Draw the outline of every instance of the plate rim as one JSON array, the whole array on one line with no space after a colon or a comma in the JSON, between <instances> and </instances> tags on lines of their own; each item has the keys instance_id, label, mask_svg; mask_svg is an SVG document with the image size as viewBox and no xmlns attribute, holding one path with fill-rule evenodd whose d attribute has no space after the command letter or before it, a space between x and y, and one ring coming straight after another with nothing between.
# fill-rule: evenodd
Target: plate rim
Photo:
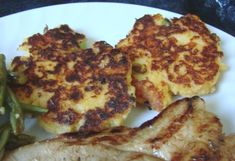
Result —
<instances>
[{"instance_id":1,"label":"plate rim","mask_svg":"<svg viewBox=\"0 0 235 161\"><path fill-rule=\"evenodd\" d=\"M70 3L59 4L44 6L38 7L21 11L7 15L0 17L0 21L1 23L2 19L8 18L16 15L23 14L27 14L29 12L34 12L34 11L46 9L51 8L63 7L66 6L66 7L72 5L118 5L128 7L128 6L133 7L147 8L156 10L164 12L168 12L170 14L174 14L176 16L180 16L185 15L190 13L183 14L167 10L155 7L142 5L138 4L125 3L119 2L72 2ZM232 36L230 37L235 38L235 36L232 35L226 32L221 29L218 28L203 21L209 28L212 28L216 30L219 30L219 32L224 32L222 33L227 35L228 36ZM200 17L199 15L198 17Z\"/></svg>"},{"instance_id":2,"label":"plate rim","mask_svg":"<svg viewBox=\"0 0 235 161\"><path fill-rule=\"evenodd\" d=\"M65 7L70 8L68 7L72 5L79 6L81 5L86 6L91 6L99 4L97 8L99 8L104 5L108 6L112 6L117 5L124 7L126 9L128 9L128 7L132 8L133 7L137 9L138 8L143 9L148 11L149 9L151 10L150 12L160 13L160 14L164 15L170 18L183 16L181 14L169 11L162 9L151 7L133 4L118 3L112 2L79 2L77 3L71 3L54 5L50 6L46 6L28 10L20 12L4 17L0 17L0 22L6 18L10 18L8 19L11 20L11 17L19 15L23 17L23 16L27 16L28 18L29 14L27 13L33 12L32 14L37 14L41 12L40 10L42 10L47 9L47 13L48 12L48 8L54 10L52 9L56 9L58 6L62 8ZM207 25L207 28L208 26L210 30L214 30L211 32L214 32L220 36L222 41L223 38L231 40L232 38L232 44L233 42L235 46L235 40L233 36L217 28L210 25ZM217 117L219 115L215 113ZM151 119L149 116L148 119ZM145 14L149 14L148 12ZM37 12L34 12L35 10ZM136 18L138 18L137 15ZM226 57L229 58L231 57ZM223 117L218 117L221 118ZM153 14L155 13L151 13ZM220 108L222 108L221 106ZM172 15L174 16L171 16ZM217 88L218 90L218 87Z\"/></svg>"}]
</instances>

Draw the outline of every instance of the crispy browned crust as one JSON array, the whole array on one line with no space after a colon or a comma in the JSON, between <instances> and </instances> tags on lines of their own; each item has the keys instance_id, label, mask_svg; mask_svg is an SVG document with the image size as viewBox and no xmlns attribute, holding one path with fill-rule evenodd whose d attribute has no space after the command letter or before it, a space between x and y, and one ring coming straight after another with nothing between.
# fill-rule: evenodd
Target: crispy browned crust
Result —
<instances>
[{"instance_id":1,"label":"crispy browned crust","mask_svg":"<svg viewBox=\"0 0 235 161\"><path fill-rule=\"evenodd\" d=\"M44 107L50 111L40 118L44 126L56 124L57 131L60 125L73 127L68 131L62 132L69 132L78 130L83 131L97 131L112 126L112 120L117 119L123 120L127 115L132 107L135 103L133 99L134 97L129 90L127 76L130 72L130 62L128 56L117 49L113 49L110 45L102 41L95 43L92 49L81 50L78 43L82 35L75 33L66 26L62 26L59 28L49 30L43 35L38 34L34 35L28 39L28 44L22 44L29 45L30 56L26 58L24 57L16 57L12 63L12 71L22 71L28 78L27 83L23 85L14 84L12 87L21 101L28 103L33 103L28 101L35 95L35 91L39 89L42 91L36 93L39 100L44 98L44 93L49 93L53 95L46 101ZM79 107L80 101L88 101L93 97L98 97L103 94L107 97L102 107L89 108L91 107ZM53 68L47 69L50 64L40 65L37 63L44 63L45 61L56 64ZM65 101L70 101L74 103L68 105ZM70 62L74 63L72 67L68 67ZM101 93L107 88L106 93ZM89 94L89 98L84 96ZM84 110L78 108L84 108Z\"/></svg>"},{"instance_id":2,"label":"crispy browned crust","mask_svg":"<svg viewBox=\"0 0 235 161\"><path fill-rule=\"evenodd\" d=\"M221 71L220 60L223 56L219 46L219 39L216 35L211 33L202 21L195 15L188 14L179 18L175 18L171 21L164 19L161 15L157 14L158 15L146 15L139 19L137 19L131 32L126 38L120 41L117 47L129 54L133 63L133 84L136 88L137 101L141 103L145 101L149 101L153 108L159 111L166 105L170 103L170 102L166 100L164 93L175 94L179 94L185 96L190 96L206 94L214 91L214 86L218 77L218 73ZM145 79L140 80L140 76L144 77L147 72L152 72L152 77L162 77L157 80L168 85L169 89L165 88L161 88L161 85L157 85L152 90L157 92L151 96L144 94L146 93L145 86L138 84L143 84L142 81L147 81L150 83L156 84L156 82L151 82L148 77ZM188 43L180 44L179 45L175 35L187 35L187 31L190 37L190 32L195 34ZM145 66L149 62L145 62L140 65L137 60L146 57L151 59L150 69ZM199 37L202 40L205 46L200 50L196 46L202 42L198 42ZM199 87L202 86L200 90L194 87ZM151 100L156 100L159 102L154 102ZM203 88L208 85L207 89Z\"/></svg>"},{"instance_id":3,"label":"crispy browned crust","mask_svg":"<svg viewBox=\"0 0 235 161\"><path fill-rule=\"evenodd\" d=\"M43 34L43 35L39 33L29 37L28 41L22 44L22 46L26 45L30 45L30 50L28 51L32 54L39 54L42 56L46 57L50 57L52 60L51 56L54 57L56 56L56 52L52 52L56 50L60 50L59 55L62 51L64 52L74 50L80 50L80 44L85 38L86 37L82 34L74 32L68 25L61 25L60 27L48 30L49 29L45 28L45 34ZM49 54L52 53L54 54Z\"/></svg>"},{"instance_id":4,"label":"crispy browned crust","mask_svg":"<svg viewBox=\"0 0 235 161\"><path fill-rule=\"evenodd\" d=\"M167 72L169 80L173 82L178 83L186 84L190 85L191 79L197 84L202 84L206 81L212 80L218 71L219 66L216 61L217 58L223 56L223 53L217 49L217 45L219 41L218 37L210 32L202 21L197 16L188 14L179 18L174 18L169 25L161 25L157 26L154 22L154 16L147 15L137 20L132 31L131 32L134 36L133 44L126 48L123 49L128 52L133 60L137 57L139 57L142 55L137 55L131 51L136 48L143 48L146 50L150 51L151 57L153 58L152 65L152 70L165 70L169 71L170 66L179 56L180 52L188 51L191 55L185 55L185 60L180 62L174 68L174 73L178 73L179 66L184 65L188 68L187 72L181 76L179 73L176 77L174 74ZM180 46L176 44L177 40L169 36L176 34L180 34L188 30L194 31L204 38L208 45L200 52L194 49L195 44L192 42L188 44ZM199 70L195 70L193 64L200 64ZM162 37L166 38L164 42L156 37Z\"/></svg>"}]
</instances>

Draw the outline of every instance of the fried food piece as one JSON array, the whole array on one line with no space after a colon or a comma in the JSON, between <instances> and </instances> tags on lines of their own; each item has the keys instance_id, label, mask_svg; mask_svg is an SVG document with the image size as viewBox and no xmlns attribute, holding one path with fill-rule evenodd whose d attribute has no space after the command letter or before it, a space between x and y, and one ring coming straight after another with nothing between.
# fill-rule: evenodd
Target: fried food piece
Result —
<instances>
[{"instance_id":1,"label":"fried food piece","mask_svg":"<svg viewBox=\"0 0 235 161\"><path fill-rule=\"evenodd\" d=\"M149 102L150 106L159 112L172 101L172 95L178 95L190 97L197 95L203 95L214 92L216 83L225 67L221 61L223 57L219 42L219 38L214 34L209 31L205 25L197 16L188 14L179 18L175 18L170 21L158 14L156 15L146 15L136 21L132 30L126 38L120 41L116 46L123 51L128 53L132 61L133 67L133 84L136 88L136 96L139 103Z\"/></svg>"},{"instance_id":2,"label":"fried food piece","mask_svg":"<svg viewBox=\"0 0 235 161\"><path fill-rule=\"evenodd\" d=\"M42 127L48 131L54 133L60 133L80 131L99 131L106 128L120 125L127 116L132 107L135 106L135 95L134 88L131 84L131 64L128 56L104 42L99 42L95 43L92 49L88 49L82 50L79 45L83 36L74 32L66 26L62 26L59 28L49 30L43 35L37 34L30 37L27 40L21 47L27 50L30 54L28 57L15 57L11 65L12 71L22 73L27 77L27 81L24 85L13 84L12 88L21 102L48 108L49 112L39 117L39 121Z\"/></svg>"}]
</instances>

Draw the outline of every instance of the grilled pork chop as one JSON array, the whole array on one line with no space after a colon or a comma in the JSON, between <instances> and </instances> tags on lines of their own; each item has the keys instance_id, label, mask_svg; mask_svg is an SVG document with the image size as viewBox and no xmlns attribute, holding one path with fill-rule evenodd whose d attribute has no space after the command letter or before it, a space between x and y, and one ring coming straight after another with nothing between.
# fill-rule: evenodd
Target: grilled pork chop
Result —
<instances>
[{"instance_id":1,"label":"grilled pork chop","mask_svg":"<svg viewBox=\"0 0 235 161\"><path fill-rule=\"evenodd\" d=\"M130 129L132 128L116 128L106 133L102 133L89 138L91 143L97 142L117 148L122 150L140 152L159 157L165 160L189 160L185 158L187 152L187 157L191 157L195 160L203 159L207 158L211 160L219 160L220 157L218 153L221 138L223 138L222 131L222 126L218 118L205 110L205 103L201 98L197 97L187 98L177 101L169 106L153 119L143 124L138 128Z\"/></svg>"},{"instance_id":2,"label":"grilled pork chop","mask_svg":"<svg viewBox=\"0 0 235 161\"><path fill-rule=\"evenodd\" d=\"M78 142L70 143L72 142L64 142L63 140L55 139L57 140L46 141L27 146L19 149L13 153L8 155L3 161L133 161L161 161L161 159L148 155L141 153L118 150L114 148L100 144L81 144Z\"/></svg>"},{"instance_id":3,"label":"grilled pork chop","mask_svg":"<svg viewBox=\"0 0 235 161\"><path fill-rule=\"evenodd\" d=\"M81 49L79 45L81 36L73 31L67 26L62 26L59 28L48 30L44 35L36 34L30 37L22 44L21 48L23 48L30 54L29 56L15 57L11 65L12 71L21 73L27 77L27 81L24 85L18 84L14 84L11 86L19 100L25 103L36 105L46 108L50 111L39 118L40 125L51 133L60 133L80 131L97 131L114 126L119 126L124 121L132 107L135 106L135 99L134 88L131 84L131 64L128 55L121 52L117 49L113 49L110 45L104 42L96 42L91 49Z\"/></svg>"},{"instance_id":4,"label":"grilled pork chop","mask_svg":"<svg viewBox=\"0 0 235 161\"><path fill-rule=\"evenodd\" d=\"M56 142L62 142L69 143L74 146L87 145L94 145L98 144L124 151L138 152L154 156L166 160L178 161L179 160L193 160L197 161L210 160L216 161L217 160L223 160L221 149L223 142L222 126L218 118L211 113L206 111L205 108L204 101L198 97L191 98L186 98L175 102L162 111L159 115L143 124L137 128L118 127L107 130L97 134L89 134L85 136L82 133L62 135ZM13 157L19 156L26 152L31 148L32 151L41 151L34 145L28 145L30 146L23 147L10 153L5 160L9 160ZM53 147L54 141L48 141L47 144L50 145L49 151L56 151L57 147ZM41 153L35 153L31 158L36 158L41 157ZM16 160L23 160L23 156ZM45 143L36 143L40 145ZM67 148L64 145L63 148Z\"/></svg>"},{"instance_id":5,"label":"grilled pork chop","mask_svg":"<svg viewBox=\"0 0 235 161\"><path fill-rule=\"evenodd\" d=\"M210 93L214 91L217 82L221 73L224 69L224 65L221 61L223 57L223 54L221 50L218 37L210 32L202 21L196 16L188 14L179 18L174 18L171 22L158 14L156 15L146 15L136 21L132 30L127 37L118 43L117 48L129 54L133 65L133 84L136 88L136 92L137 102L142 104L145 102L149 103L151 107L159 111L160 111L172 101L172 95L178 95L190 97L197 95L202 95Z\"/></svg>"}]
</instances>

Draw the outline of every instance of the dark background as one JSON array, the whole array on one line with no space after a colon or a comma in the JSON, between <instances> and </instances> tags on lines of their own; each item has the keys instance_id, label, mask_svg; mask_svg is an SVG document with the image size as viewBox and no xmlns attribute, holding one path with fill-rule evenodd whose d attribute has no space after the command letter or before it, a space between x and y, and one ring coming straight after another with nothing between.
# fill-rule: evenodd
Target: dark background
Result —
<instances>
[{"instance_id":1,"label":"dark background","mask_svg":"<svg viewBox=\"0 0 235 161\"><path fill-rule=\"evenodd\" d=\"M120 0L113 0L103 1L95 0L97 1L79 0L0 0L0 17L14 13L30 9L46 6L58 4L70 3L81 2L111 2L128 3L141 5L164 9L182 14L191 13L198 15L201 19L207 23L223 30L231 35L235 36L235 0L132 0L128 1Z\"/></svg>"}]
</instances>

